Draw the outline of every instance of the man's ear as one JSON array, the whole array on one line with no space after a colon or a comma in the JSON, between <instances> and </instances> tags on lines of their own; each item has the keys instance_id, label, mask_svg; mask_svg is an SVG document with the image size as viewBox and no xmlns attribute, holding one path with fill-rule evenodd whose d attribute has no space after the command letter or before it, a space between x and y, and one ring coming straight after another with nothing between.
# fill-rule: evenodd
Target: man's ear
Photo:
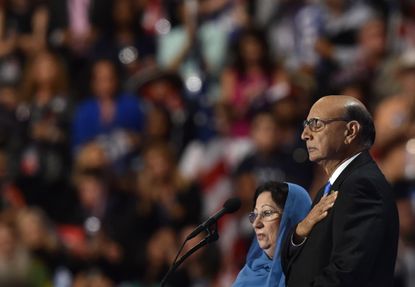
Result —
<instances>
[{"instance_id":1,"label":"man's ear","mask_svg":"<svg viewBox=\"0 0 415 287\"><path fill-rule=\"evenodd\" d=\"M361 126L357 121L354 120L349 122L346 124L347 128L345 134L345 143L348 144L349 144L357 138L360 132Z\"/></svg>"}]
</instances>

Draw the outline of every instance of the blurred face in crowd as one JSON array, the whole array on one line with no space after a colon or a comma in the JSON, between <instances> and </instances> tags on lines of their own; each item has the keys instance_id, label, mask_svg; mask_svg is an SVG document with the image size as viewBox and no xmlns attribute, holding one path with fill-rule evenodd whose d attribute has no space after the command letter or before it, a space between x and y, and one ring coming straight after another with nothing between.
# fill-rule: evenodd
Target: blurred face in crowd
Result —
<instances>
[{"instance_id":1,"label":"blurred face in crowd","mask_svg":"<svg viewBox=\"0 0 415 287\"><path fill-rule=\"evenodd\" d=\"M42 53L37 57L33 66L33 70L34 68L33 74L35 77L36 82L40 84L52 84L53 82L56 78L59 72L58 71L58 66L56 60L51 54L47 53Z\"/></svg>"},{"instance_id":2,"label":"blurred face in crowd","mask_svg":"<svg viewBox=\"0 0 415 287\"><path fill-rule=\"evenodd\" d=\"M39 214L31 210L27 210L22 212L18 218L18 230L23 242L27 247L31 248L35 248L40 247L46 234L45 228L43 223L42 218Z\"/></svg>"},{"instance_id":3,"label":"blurred face in crowd","mask_svg":"<svg viewBox=\"0 0 415 287\"><path fill-rule=\"evenodd\" d=\"M385 52L386 44L385 26L382 20L378 19L374 19L364 24L360 31L359 36L361 47L363 48L367 55L371 56L373 55L377 56L381 56Z\"/></svg>"},{"instance_id":4,"label":"blurred face in crowd","mask_svg":"<svg viewBox=\"0 0 415 287\"><path fill-rule=\"evenodd\" d=\"M258 151L263 152L269 152L273 150L278 144L278 131L276 123L274 117L270 114L258 114L254 119L252 123L252 137Z\"/></svg>"},{"instance_id":5,"label":"blurred face in crowd","mask_svg":"<svg viewBox=\"0 0 415 287\"><path fill-rule=\"evenodd\" d=\"M170 153L167 147L157 146L152 148L151 148L146 152L145 156L146 164L149 169L154 177L159 178L165 178L169 176L172 169L172 165L173 165Z\"/></svg>"},{"instance_id":6,"label":"blurred face in crowd","mask_svg":"<svg viewBox=\"0 0 415 287\"><path fill-rule=\"evenodd\" d=\"M30 7L29 2L28 0L12 0L10 1L9 2L11 7L17 11L24 11L28 9Z\"/></svg>"},{"instance_id":7,"label":"blurred face in crowd","mask_svg":"<svg viewBox=\"0 0 415 287\"><path fill-rule=\"evenodd\" d=\"M92 209L96 208L98 204L102 202L105 192L105 188L103 182L92 176L83 176L80 180L78 186L78 192L80 201L83 207L87 209Z\"/></svg>"},{"instance_id":8,"label":"blurred face in crowd","mask_svg":"<svg viewBox=\"0 0 415 287\"><path fill-rule=\"evenodd\" d=\"M15 240L16 240L10 227L3 223L0 223L0 260L4 260L11 259L10 257L14 255L13 254L15 250Z\"/></svg>"},{"instance_id":9,"label":"blurred face in crowd","mask_svg":"<svg viewBox=\"0 0 415 287\"><path fill-rule=\"evenodd\" d=\"M247 172L240 174L236 177L234 190L236 191L236 196L241 199L242 202L252 202L252 190L255 190L257 184L255 174L252 172ZM242 207L243 208L249 204L243 204Z\"/></svg>"},{"instance_id":10,"label":"blurred face in crowd","mask_svg":"<svg viewBox=\"0 0 415 287\"><path fill-rule=\"evenodd\" d=\"M273 257L275 250L278 233L282 211L277 205L272 198L271 192L267 191L261 193L258 197L256 201L254 212L250 216L254 215L256 217L252 223L260 248L271 258Z\"/></svg>"},{"instance_id":11,"label":"blurred face in crowd","mask_svg":"<svg viewBox=\"0 0 415 287\"><path fill-rule=\"evenodd\" d=\"M245 35L241 41L241 48L240 46L242 57L248 63L255 63L259 61L262 57L264 51L259 40L252 35Z\"/></svg>"},{"instance_id":12,"label":"blurred face in crowd","mask_svg":"<svg viewBox=\"0 0 415 287\"><path fill-rule=\"evenodd\" d=\"M134 7L132 1L130 0L117 0L119 1L114 1L113 16L114 22L118 25L122 25L120 26L126 25L130 25L133 20Z\"/></svg>"},{"instance_id":13,"label":"blurred face in crowd","mask_svg":"<svg viewBox=\"0 0 415 287\"><path fill-rule=\"evenodd\" d=\"M148 242L146 249L148 264L154 268L161 267L166 263L170 264L172 258L174 258L174 252L171 250L176 250L177 246L176 245L176 240L174 231L169 228L162 228L155 232L152 236Z\"/></svg>"},{"instance_id":14,"label":"blurred face in crowd","mask_svg":"<svg viewBox=\"0 0 415 287\"><path fill-rule=\"evenodd\" d=\"M107 155L101 146L95 142L91 142L82 146L81 148L75 156L76 168L80 171L82 170L95 169L97 170L104 169L108 166L109 162Z\"/></svg>"},{"instance_id":15,"label":"blurred face in crowd","mask_svg":"<svg viewBox=\"0 0 415 287\"><path fill-rule=\"evenodd\" d=\"M88 286L89 287L109 287L114 286L110 279L103 274L99 273L90 273L92 274L85 273L81 272L83 273L78 273L75 278L73 283L73 287L84 287Z\"/></svg>"},{"instance_id":16,"label":"blurred face in crowd","mask_svg":"<svg viewBox=\"0 0 415 287\"><path fill-rule=\"evenodd\" d=\"M161 108L157 107L155 107L150 109L147 116L146 133L147 136L154 139L164 139L168 138L170 131L170 121L168 113Z\"/></svg>"},{"instance_id":17,"label":"blurred face in crowd","mask_svg":"<svg viewBox=\"0 0 415 287\"><path fill-rule=\"evenodd\" d=\"M6 87L0 87L0 106L2 106L6 108L11 111L15 109L17 105L18 94L16 88L8 86L4 86Z\"/></svg>"},{"instance_id":18,"label":"blurred face in crowd","mask_svg":"<svg viewBox=\"0 0 415 287\"><path fill-rule=\"evenodd\" d=\"M343 10L345 6L345 0L326 0L325 2L327 6L331 8L331 9L338 10Z\"/></svg>"},{"instance_id":19,"label":"blurred face in crowd","mask_svg":"<svg viewBox=\"0 0 415 287\"><path fill-rule=\"evenodd\" d=\"M117 78L114 65L109 61L103 60L96 63L93 68L92 81L91 87L94 95L101 99L108 98L112 98L116 94L118 82Z\"/></svg>"}]
</instances>

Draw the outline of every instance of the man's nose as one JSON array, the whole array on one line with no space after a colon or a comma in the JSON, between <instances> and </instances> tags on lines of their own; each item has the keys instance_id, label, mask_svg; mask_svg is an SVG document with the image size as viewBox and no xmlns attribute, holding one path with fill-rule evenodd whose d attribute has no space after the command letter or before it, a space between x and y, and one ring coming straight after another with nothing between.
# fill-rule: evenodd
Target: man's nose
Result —
<instances>
[{"instance_id":1,"label":"man's nose","mask_svg":"<svg viewBox=\"0 0 415 287\"><path fill-rule=\"evenodd\" d=\"M304 127L304 128L301 135L301 139L304 141L306 141L310 139L310 132L308 127Z\"/></svg>"}]
</instances>

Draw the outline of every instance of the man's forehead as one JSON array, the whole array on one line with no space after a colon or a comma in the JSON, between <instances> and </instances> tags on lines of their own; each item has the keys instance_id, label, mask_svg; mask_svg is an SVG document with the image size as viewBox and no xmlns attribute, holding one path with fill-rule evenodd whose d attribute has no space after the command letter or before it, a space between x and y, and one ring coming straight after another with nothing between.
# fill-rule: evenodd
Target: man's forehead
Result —
<instances>
[{"instance_id":1,"label":"man's forehead","mask_svg":"<svg viewBox=\"0 0 415 287\"><path fill-rule=\"evenodd\" d=\"M325 102L316 102L312 107L310 110L308 118L328 118L337 117L342 115L344 111L344 108L333 102L331 103L327 101Z\"/></svg>"}]
</instances>

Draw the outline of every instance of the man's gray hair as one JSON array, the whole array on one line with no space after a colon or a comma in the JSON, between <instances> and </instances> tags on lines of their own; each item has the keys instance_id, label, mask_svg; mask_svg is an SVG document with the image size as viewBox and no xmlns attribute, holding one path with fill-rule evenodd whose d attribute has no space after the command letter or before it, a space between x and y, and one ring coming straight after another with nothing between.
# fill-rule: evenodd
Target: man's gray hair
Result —
<instances>
[{"instance_id":1,"label":"man's gray hair","mask_svg":"<svg viewBox=\"0 0 415 287\"><path fill-rule=\"evenodd\" d=\"M362 146L368 149L374 144L376 135L375 127L373 121L371 114L367 110L367 109L360 105L355 104L351 104L346 106L346 119L350 121L354 120L358 122L361 126L361 130L359 135L359 139Z\"/></svg>"}]
</instances>

